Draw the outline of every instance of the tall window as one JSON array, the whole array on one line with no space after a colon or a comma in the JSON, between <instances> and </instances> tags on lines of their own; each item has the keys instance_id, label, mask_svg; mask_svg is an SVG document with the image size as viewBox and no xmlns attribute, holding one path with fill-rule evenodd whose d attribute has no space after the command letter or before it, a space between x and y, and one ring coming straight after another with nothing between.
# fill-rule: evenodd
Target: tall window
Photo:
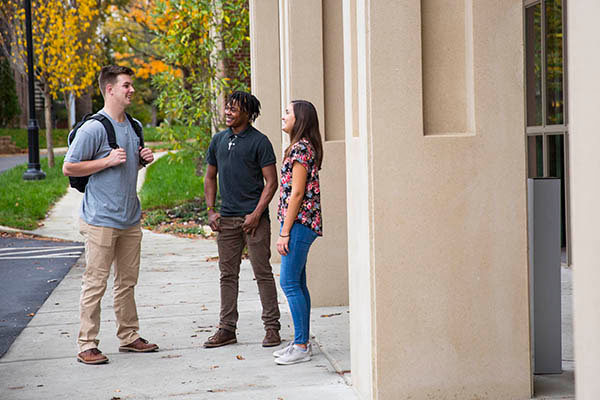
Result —
<instances>
[{"instance_id":1,"label":"tall window","mask_svg":"<svg viewBox=\"0 0 600 400\"><path fill-rule=\"evenodd\" d=\"M561 179L561 244L564 249L565 258L563 261L568 263L569 257L568 175L567 165L568 145L568 126L566 98L565 8L564 4L566 0L525 0L525 53L526 85L526 128L528 163L528 177L555 177Z\"/></svg>"}]
</instances>

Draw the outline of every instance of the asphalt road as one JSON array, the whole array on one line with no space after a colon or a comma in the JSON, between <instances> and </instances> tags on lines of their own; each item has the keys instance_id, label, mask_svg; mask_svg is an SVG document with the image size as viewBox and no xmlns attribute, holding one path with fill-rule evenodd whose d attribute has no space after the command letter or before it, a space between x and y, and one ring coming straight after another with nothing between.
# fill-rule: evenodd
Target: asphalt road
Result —
<instances>
[{"instance_id":1,"label":"asphalt road","mask_svg":"<svg viewBox=\"0 0 600 400\"><path fill-rule=\"evenodd\" d=\"M8 155L0 155L0 173L1 173L18 165L28 163L29 159L27 158L29 157L27 153L22 154ZM66 148L55 148L55 156L62 155L66 153ZM44 151L40 153L40 159L47 157L47 155Z\"/></svg>"},{"instance_id":2,"label":"asphalt road","mask_svg":"<svg viewBox=\"0 0 600 400\"><path fill-rule=\"evenodd\" d=\"M2 233L0 237L0 358L4 355L15 339L52 292L79 258L83 250L83 243L59 241L51 239L42 239L34 236L8 234Z\"/></svg>"},{"instance_id":3,"label":"asphalt road","mask_svg":"<svg viewBox=\"0 0 600 400\"><path fill-rule=\"evenodd\" d=\"M14 167L21 164L28 162L28 154L22 154L18 155L4 156L5 155L0 156L0 173L4 172L4 171Z\"/></svg>"}]
</instances>

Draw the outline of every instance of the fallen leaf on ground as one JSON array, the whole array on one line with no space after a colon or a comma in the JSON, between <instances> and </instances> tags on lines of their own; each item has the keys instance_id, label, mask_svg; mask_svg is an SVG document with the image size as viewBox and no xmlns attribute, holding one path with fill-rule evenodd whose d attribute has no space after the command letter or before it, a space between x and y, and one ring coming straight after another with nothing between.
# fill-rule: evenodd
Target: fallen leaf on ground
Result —
<instances>
[{"instance_id":1,"label":"fallen leaf on ground","mask_svg":"<svg viewBox=\"0 0 600 400\"><path fill-rule=\"evenodd\" d=\"M209 368L214 369L216 369L220 367L221 366L215 365L214 365Z\"/></svg>"},{"instance_id":2,"label":"fallen leaf on ground","mask_svg":"<svg viewBox=\"0 0 600 400\"><path fill-rule=\"evenodd\" d=\"M166 355L164 356L160 357L164 359L179 358L183 356L181 355Z\"/></svg>"},{"instance_id":3,"label":"fallen leaf on ground","mask_svg":"<svg viewBox=\"0 0 600 400\"><path fill-rule=\"evenodd\" d=\"M210 256L206 258L206 262L213 261L217 261L219 260L219 256Z\"/></svg>"},{"instance_id":4,"label":"fallen leaf on ground","mask_svg":"<svg viewBox=\"0 0 600 400\"><path fill-rule=\"evenodd\" d=\"M319 316L322 318L336 316L343 314L341 312L339 313L325 314Z\"/></svg>"},{"instance_id":5,"label":"fallen leaf on ground","mask_svg":"<svg viewBox=\"0 0 600 400\"><path fill-rule=\"evenodd\" d=\"M23 389L26 387L24 386L17 386L15 387L8 387L9 390L14 390Z\"/></svg>"},{"instance_id":6,"label":"fallen leaf on ground","mask_svg":"<svg viewBox=\"0 0 600 400\"><path fill-rule=\"evenodd\" d=\"M244 357L240 355L236 355L236 358L239 360L245 360L245 358Z\"/></svg>"},{"instance_id":7,"label":"fallen leaf on ground","mask_svg":"<svg viewBox=\"0 0 600 400\"><path fill-rule=\"evenodd\" d=\"M27 316L31 317L35 316L35 313L31 313L27 314Z\"/></svg>"},{"instance_id":8,"label":"fallen leaf on ground","mask_svg":"<svg viewBox=\"0 0 600 400\"><path fill-rule=\"evenodd\" d=\"M227 390L223 389L210 389L206 391L208 392L215 393L220 392L224 392Z\"/></svg>"}]
</instances>

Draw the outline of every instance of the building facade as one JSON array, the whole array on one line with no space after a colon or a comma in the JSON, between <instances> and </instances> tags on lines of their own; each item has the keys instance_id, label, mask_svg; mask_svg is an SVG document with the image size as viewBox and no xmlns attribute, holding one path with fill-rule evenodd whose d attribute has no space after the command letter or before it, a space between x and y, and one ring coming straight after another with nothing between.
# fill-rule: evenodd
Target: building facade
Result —
<instances>
[{"instance_id":1,"label":"building facade","mask_svg":"<svg viewBox=\"0 0 600 400\"><path fill-rule=\"evenodd\" d=\"M594 20L600 13L600 2L593 0L571 0L564 22L568 29L569 129L562 119L559 139L552 143L553 124L530 125L528 103L527 88L530 81L527 60L528 17L533 6L546 2L515 0L250 0L252 88L264 107L258 128L270 136L279 158L286 145L280 122L282 110L293 99L309 99L318 109L325 148L325 161L321 172L324 227L324 238L317 241L309 259L309 285L315 306L349 304L353 386L363 399L528 399L533 395L530 334L526 180L540 164L532 156L559 142L563 168L571 176L563 195L565 200L565 237L575 275L575 341L578 399L600 399L600 380L594 379L600 362L600 313L594 312L600 302L599 240L594 228L600 223L596 182L600 161L593 149L600 136L594 132L599 81L595 73L600 66L600 44L600 27ZM547 160L542 163L541 177L550 171Z\"/></svg>"}]
</instances>

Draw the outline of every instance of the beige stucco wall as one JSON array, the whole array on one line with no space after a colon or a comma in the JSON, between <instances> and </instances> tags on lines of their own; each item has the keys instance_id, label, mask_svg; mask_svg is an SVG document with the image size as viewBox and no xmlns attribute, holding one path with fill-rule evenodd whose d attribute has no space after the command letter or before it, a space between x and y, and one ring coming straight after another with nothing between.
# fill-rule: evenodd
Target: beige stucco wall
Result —
<instances>
[{"instance_id":1,"label":"beige stucco wall","mask_svg":"<svg viewBox=\"0 0 600 400\"><path fill-rule=\"evenodd\" d=\"M369 160L347 162L349 181L358 179L350 170L367 169L362 181L351 183L369 193L368 226L354 225L349 240L370 243L370 277L375 282L361 281L357 290L371 291L373 310L365 310L364 317L353 315L355 324L362 320L371 321L374 366L372 397L381 399L413 398L417 399L470 398L493 399L526 399L531 392L530 379L527 268L527 256L522 49L522 2L518 0L473 1L470 17L473 41L462 44L458 51L473 53L472 82L461 85L468 89L472 84L473 131L455 132L451 135L426 135L423 118L423 81L434 82L440 91L457 89L443 80L422 74L422 45L429 46L428 51L445 51L447 40L422 42L420 1L357 1L366 8L358 20L366 20L365 38L366 44L366 123L361 128ZM361 261L349 257L350 270L362 268ZM349 191L349 204L366 196ZM364 350L353 343L353 357L362 357ZM438 1L440 13L453 12ZM352 325L352 333L362 328Z\"/></svg>"},{"instance_id":2,"label":"beige stucco wall","mask_svg":"<svg viewBox=\"0 0 600 400\"><path fill-rule=\"evenodd\" d=\"M600 236L598 232L600 221L598 174L600 170L600 158L597 153L600 146L600 136L598 132L598 93L600 93L600 81L597 76L600 69L600 28L597 17L600 13L600 3L594 0L577 0L568 2L568 70L569 92L569 139L570 153L569 157L572 260L572 266L574 273L574 328L576 383L577 399L591 400L600 398L600 381L598 377L600 373L600 313L597 308L600 303Z\"/></svg>"},{"instance_id":3,"label":"beige stucco wall","mask_svg":"<svg viewBox=\"0 0 600 400\"><path fill-rule=\"evenodd\" d=\"M276 1L254 0L252 42L260 43L277 21L279 29L279 55L268 49L253 51L253 58L267 55L270 63L279 56L279 87L271 84L275 70L253 64L253 90L264 84L266 94L280 93L280 111L291 99L304 98L316 104L324 136L326 161L322 172L325 237L314 244L308 268L309 284L315 305L337 303L349 291L352 379L357 392L365 399L443 399L448 398L525 399L531 392L529 336L524 127L522 0L437 1L422 20L420 0L349 0L342 3L342 19L338 3L319 0L278 0L278 16L270 9ZM464 22L464 36L458 32L447 40L435 40L437 19ZM447 63L461 77L459 83L439 75L434 63ZM441 99L430 98L434 107L424 112L424 86L431 97L438 93L451 94ZM460 115L448 114L445 104L454 107ZM434 64L423 67L424 52ZM266 3L263 16L255 12ZM343 117L336 96L343 102ZM451 61L459 54L458 67ZM262 67L268 72L257 77Z\"/></svg>"},{"instance_id":4,"label":"beige stucco wall","mask_svg":"<svg viewBox=\"0 0 600 400\"><path fill-rule=\"evenodd\" d=\"M279 40L278 11L278 0L264 0L256 1L252 0L249 5L250 17L250 36L255 39L250 42L251 60L251 85L252 93L261 101L261 114L254 124L256 128L269 137L276 154L278 170L281 165L281 154L278 150L282 147L281 122L280 70L280 53L277 44ZM280 224L277 219L277 208L279 195L277 191L269 207L272 233L271 262L276 263L281 261L275 245ZM269 23L262 23L258 21L272 21Z\"/></svg>"},{"instance_id":5,"label":"beige stucco wall","mask_svg":"<svg viewBox=\"0 0 600 400\"><path fill-rule=\"evenodd\" d=\"M343 93L343 58L341 53L324 55L324 48L342 47L341 24L341 2L337 8L333 1L324 3L320 0L306 0L301 2L286 0L279 0L281 103L283 109L291 100L302 99L311 101L317 109L324 146L324 163L320 173L324 236L317 239L310 250L307 268L307 279L313 307L340 305L348 305L348 285L346 235L346 194L344 166L345 162L345 148L343 140L338 140L344 136ZM281 152L288 145L286 134L282 141ZM340 84L328 82L338 75ZM327 58L327 69L323 66ZM258 36L253 40L262 40Z\"/></svg>"}]
</instances>

